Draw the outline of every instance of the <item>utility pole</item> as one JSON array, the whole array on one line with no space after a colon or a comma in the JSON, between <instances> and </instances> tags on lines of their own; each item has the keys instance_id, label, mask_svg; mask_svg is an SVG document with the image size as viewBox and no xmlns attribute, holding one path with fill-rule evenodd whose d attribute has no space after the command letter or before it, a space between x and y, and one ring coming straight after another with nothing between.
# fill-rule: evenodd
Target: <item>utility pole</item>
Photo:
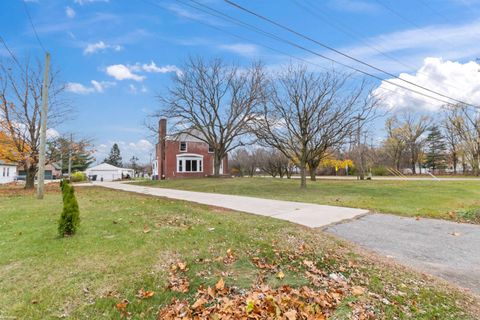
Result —
<instances>
[{"instance_id":1,"label":"utility pole","mask_svg":"<svg viewBox=\"0 0 480 320\"><path fill-rule=\"evenodd\" d=\"M357 147L358 161L359 169L357 175L357 179L364 180L365 178L365 165L363 147L361 143L361 124L360 126L361 121L365 120L367 118L363 118L359 115L353 119L357 120Z\"/></svg>"},{"instance_id":2,"label":"utility pole","mask_svg":"<svg viewBox=\"0 0 480 320\"><path fill-rule=\"evenodd\" d=\"M68 161L68 178L71 182L71 175L72 157L72 151L73 139L73 135L71 132L70 137L70 139Z\"/></svg>"},{"instance_id":3,"label":"utility pole","mask_svg":"<svg viewBox=\"0 0 480 320\"><path fill-rule=\"evenodd\" d=\"M45 173L46 151L46 134L47 128L48 106L48 77L50 65L50 54L46 51L45 62L45 70L43 82L42 87L42 105L41 116L40 139L39 162L37 192L37 199L43 199L44 195L44 183Z\"/></svg>"}]
</instances>

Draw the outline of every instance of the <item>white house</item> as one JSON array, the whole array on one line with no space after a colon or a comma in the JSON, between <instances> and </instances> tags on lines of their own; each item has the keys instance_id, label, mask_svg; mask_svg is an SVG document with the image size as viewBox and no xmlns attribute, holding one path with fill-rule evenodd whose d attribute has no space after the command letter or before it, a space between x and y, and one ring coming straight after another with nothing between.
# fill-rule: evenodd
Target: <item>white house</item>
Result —
<instances>
[{"instance_id":1,"label":"white house","mask_svg":"<svg viewBox=\"0 0 480 320\"><path fill-rule=\"evenodd\" d=\"M0 184L9 183L14 181L17 175L17 169L16 164L10 163L8 163L2 160L0 160Z\"/></svg>"},{"instance_id":2,"label":"white house","mask_svg":"<svg viewBox=\"0 0 480 320\"><path fill-rule=\"evenodd\" d=\"M91 167L86 170L86 174L88 177L92 177L96 176L96 181L113 181L128 177L133 178L134 176L134 170L132 169L121 168L105 163L104 163Z\"/></svg>"}]
</instances>

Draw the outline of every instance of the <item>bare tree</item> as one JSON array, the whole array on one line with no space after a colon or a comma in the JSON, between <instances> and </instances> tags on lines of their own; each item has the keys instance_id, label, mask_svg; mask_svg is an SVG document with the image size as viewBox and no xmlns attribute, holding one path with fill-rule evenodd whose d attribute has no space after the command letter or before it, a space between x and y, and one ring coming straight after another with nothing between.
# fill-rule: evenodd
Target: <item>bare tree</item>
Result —
<instances>
[{"instance_id":1,"label":"bare tree","mask_svg":"<svg viewBox=\"0 0 480 320\"><path fill-rule=\"evenodd\" d=\"M26 170L26 183L25 188L33 188L36 173L38 169L39 153L41 100L43 73L43 65L38 61L32 63L28 61L22 65L16 60L16 65L10 66L0 63L0 129L9 136L19 156L15 160ZM65 118L71 112L65 101L59 99L65 86L56 86L58 72L51 72L48 92L49 98L48 128L52 128Z\"/></svg>"},{"instance_id":2,"label":"bare tree","mask_svg":"<svg viewBox=\"0 0 480 320\"><path fill-rule=\"evenodd\" d=\"M480 113L478 110L468 106L463 105L459 105L451 108L452 115L450 119L452 124L463 141L465 154L469 159L474 175L479 176L480 174Z\"/></svg>"},{"instance_id":3,"label":"bare tree","mask_svg":"<svg viewBox=\"0 0 480 320\"><path fill-rule=\"evenodd\" d=\"M246 69L241 69L235 66L227 65L218 59L207 62L199 58L190 58L185 65L181 73L174 78L173 83L166 97L160 97L163 108L156 116L166 117L173 121L174 134L187 134L207 143L214 149L214 175L218 176L220 172L221 161L230 151L245 144L245 137L248 132L249 125L254 118L265 97L264 92L265 77L262 66L257 63Z\"/></svg>"},{"instance_id":4,"label":"bare tree","mask_svg":"<svg viewBox=\"0 0 480 320\"><path fill-rule=\"evenodd\" d=\"M448 155L452 164L454 174L457 174L457 169L459 158L461 151L461 142L456 128L454 124L454 116L450 113L442 120L442 125L443 129L448 151Z\"/></svg>"},{"instance_id":5,"label":"bare tree","mask_svg":"<svg viewBox=\"0 0 480 320\"><path fill-rule=\"evenodd\" d=\"M367 117L373 109L373 96L367 94L364 83L355 89L348 81L349 77L330 72L321 74L309 72L302 66L289 66L277 77L270 87L270 98L261 116L256 119L255 132L261 142L278 150L290 160L299 166L301 178L301 188L306 188L306 177L307 163L312 168L316 168L329 148L342 144L352 133L356 128L357 123L356 116Z\"/></svg>"},{"instance_id":6,"label":"bare tree","mask_svg":"<svg viewBox=\"0 0 480 320\"><path fill-rule=\"evenodd\" d=\"M398 118L394 115L386 120L385 127L387 134L387 138L384 142L384 148L387 154L391 159L396 169L399 170L401 165L402 157L406 149L406 144L402 130L399 124Z\"/></svg>"},{"instance_id":7,"label":"bare tree","mask_svg":"<svg viewBox=\"0 0 480 320\"><path fill-rule=\"evenodd\" d=\"M402 113L402 118L400 122L401 131L407 148L410 154L410 163L413 174L416 174L416 166L420 159L419 155L420 156L425 139L424 134L427 131L431 124L431 120L428 116L424 115L415 114L408 110Z\"/></svg>"}]
</instances>

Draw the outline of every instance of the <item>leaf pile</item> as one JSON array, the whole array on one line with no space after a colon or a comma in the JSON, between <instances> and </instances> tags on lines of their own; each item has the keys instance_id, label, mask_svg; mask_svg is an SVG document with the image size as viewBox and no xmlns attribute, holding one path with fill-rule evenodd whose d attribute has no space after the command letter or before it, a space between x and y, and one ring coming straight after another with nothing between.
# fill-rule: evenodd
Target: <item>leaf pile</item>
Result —
<instances>
[{"instance_id":1,"label":"leaf pile","mask_svg":"<svg viewBox=\"0 0 480 320\"><path fill-rule=\"evenodd\" d=\"M173 319L281 319L289 320L306 319L326 319L333 315L336 309L346 295L348 290L340 290L333 286L325 290L315 290L306 286L296 289L286 285L279 288L273 289L266 285L259 286L246 291L226 287L221 278L214 288L210 287L206 289L200 288L196 294L195 301L191 304L187 301L174 300L170 305L159 311L158 318L166 320ZM357 312L356 319L373 319L373 313L360 308L354 308Z\"/></svg>"}]
</instances>

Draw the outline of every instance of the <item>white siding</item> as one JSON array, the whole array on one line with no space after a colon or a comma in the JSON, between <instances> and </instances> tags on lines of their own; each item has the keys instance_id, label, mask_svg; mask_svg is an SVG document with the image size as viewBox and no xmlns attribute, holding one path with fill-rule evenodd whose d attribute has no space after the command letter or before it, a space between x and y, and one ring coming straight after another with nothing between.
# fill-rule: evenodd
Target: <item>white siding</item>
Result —
<instances>
[{"instance_id":1,"label":"white siding","mask_svg":"<svg viewBox=\"0 0 480 320\"><path fill-rule=\"evenodd\" d=\"M17 175L17 171L16 166L12 165L11 165L0 164L0 184L9 183L14 181Z\"/></svg>"}]
</instances>

